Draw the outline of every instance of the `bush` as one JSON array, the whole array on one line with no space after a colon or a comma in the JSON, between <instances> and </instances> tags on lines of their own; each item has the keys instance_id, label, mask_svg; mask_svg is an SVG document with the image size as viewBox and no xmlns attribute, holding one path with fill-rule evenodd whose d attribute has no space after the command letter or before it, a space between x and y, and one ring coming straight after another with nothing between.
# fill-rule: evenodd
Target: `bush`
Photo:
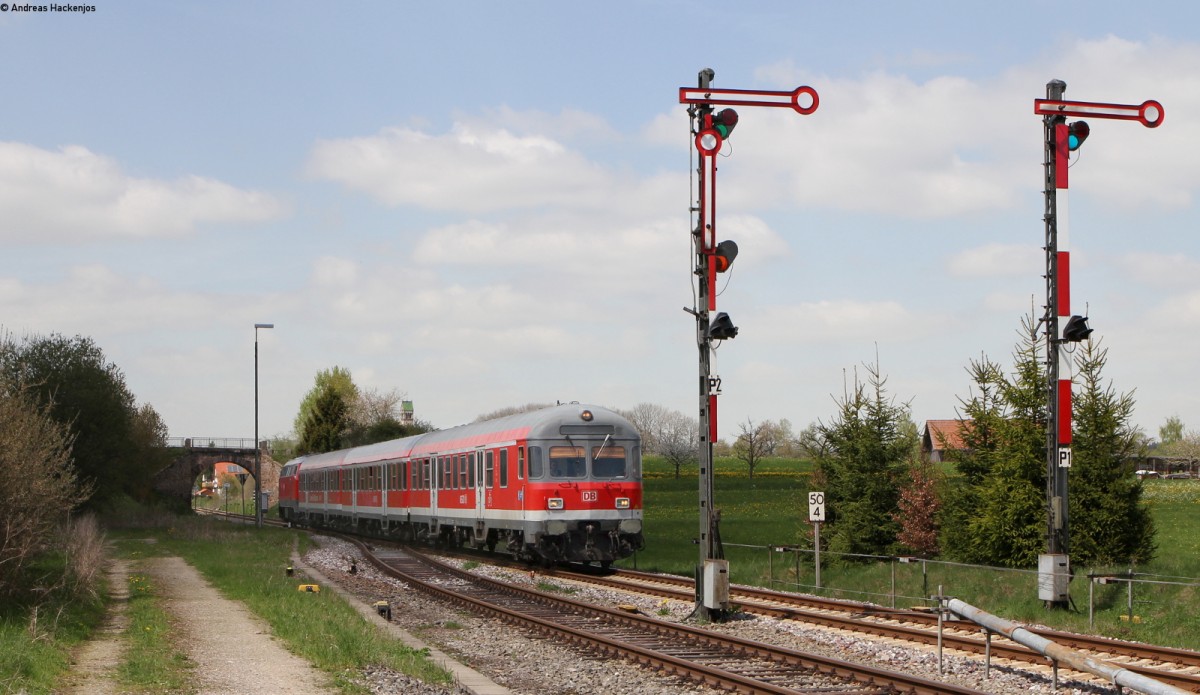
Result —
<instances>
[{"instance_id":1,"label":"bush","mask_svg":"<svg viewBox=\"0 0 1200 695\"><path fill-rule=\"evenodd\" d=\"M21 579L33 560L52 545L57 525L86 497L87 491L79 481L71 462L71 443L66 430L52 419L47 408L38 404L23 387L0 378L0 596L12 596L22 589Z\"/></svg>"}]
</instances>

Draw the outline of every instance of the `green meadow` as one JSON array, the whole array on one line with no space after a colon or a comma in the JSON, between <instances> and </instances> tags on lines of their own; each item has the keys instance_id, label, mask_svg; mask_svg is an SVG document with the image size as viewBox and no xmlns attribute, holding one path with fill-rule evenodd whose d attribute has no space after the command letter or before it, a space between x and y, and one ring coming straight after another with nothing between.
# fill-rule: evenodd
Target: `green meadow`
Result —
<instances>
[{"instance_id":1,"label":"green meadow","mask_svg":"<svg viewBox=\"0 0 1200 695\"><path fill-rule=\"evenodd\" d=\"M1017 571L933 561L903 562L896 558L844 558L823 552L818 586L811 540L813 525L807 521L807 496L813 465L806 460L770 459L758 465L752 481L743 462L719 457L714 467L714 508L721 512L720 532L732 581L900 607L932 604L928 597L941 592L1009 620L1200 650L1200 596L1197 592L1200 581L1200 480L1145 480L1145 498L1156 520L1158 552L1155 561L1140 567L1074 567L1071 610L1047 610L1037 596L1037 568ZM676 479L672 468L652 455L645 460L645 550L620 564L626 567L693 576L698 559L698 481L694 467ZM1138 581L1130 582L1090 583L1088 574L1128 574L1131 570Z\"/></svg>"}]
</instances>

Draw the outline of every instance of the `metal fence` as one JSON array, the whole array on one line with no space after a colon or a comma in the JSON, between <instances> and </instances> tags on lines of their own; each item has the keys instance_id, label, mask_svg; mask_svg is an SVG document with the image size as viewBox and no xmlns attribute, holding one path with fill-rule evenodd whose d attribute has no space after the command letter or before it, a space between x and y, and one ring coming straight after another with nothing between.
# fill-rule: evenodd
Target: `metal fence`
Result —
<instances>
[{"instance_id":1,"label":"metal fence","mask_svg":"<svg viewBox=\"0 0 1200 695\"><path fill-rule=\"evenodd\" d=\"M725 542L723 546L734 581L784 590L871 602L895 608L899 602L932 608L939 603L934 597L939 586L956 598L977 603L996 596L1021 597L1037 602L1040 571L1033 569L1016 569L903 556L885 556L842 553L787 545L746 545ZM1132 625L1139 622L1135 607L1156 604L1176 605L1179 591L1200 587L1200 578L1167 576L1129 571L1091 571L1078 573L1075 578L1086 579L1089 625L1094 624L1097 608ZM1076 584L1075 596L1082 600L1082 587Z\"/></svg>"},{"instance_id":2,"label":"metal fence","mask_svg":"<svg viewBox=\"0 0 1200 695\"><path fill-rule=\"evenodd\" d=\"M196 449L210 448L219 449L241 449L254 450L255 438L225 438L203 437L168 437L167 442L168 447ZM271 449L271 440L262 440L259 448L269 453Z\"/></svg>"}]
</instances>

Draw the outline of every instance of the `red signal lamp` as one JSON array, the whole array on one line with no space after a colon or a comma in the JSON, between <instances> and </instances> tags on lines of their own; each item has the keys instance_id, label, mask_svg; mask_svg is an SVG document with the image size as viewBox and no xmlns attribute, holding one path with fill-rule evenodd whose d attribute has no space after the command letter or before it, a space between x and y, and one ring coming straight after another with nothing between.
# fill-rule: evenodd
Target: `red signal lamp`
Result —
<instances>
[{"instance_id":1,"label":"red signal lamp","mask_svg":"<svg viewBox=\"0 0 1200 695\"><path fill-rule=\"evenodd\" d=\"M731 108L726 108L716 113L713 118L713 124L714 128L720 135L722 139L727 139L738 123L739 117L736 111Z\"/></svg>"},{"instance_id":2,"label":"red signal lamp","mask_svg":"<svg viewBox=\"0 0 1200 695\"><path fill-rule=\"evenodd\" d=\"M1077 151L1090 134L1090 127L1086 121L1076 121L1068 125L1068 149L1071 151Z\"/></svg>"},{"instance_id":3,"label":"red signal lamp","mask_svg":"<svg viewBox=\"0 0 1200 695\"><path fill-rule=\"evenodd\" d=\"M738 246L733 240L727 240L718 244L713 254L715 270L720 273L726 272L731 266L738 253Z\"/></svg>"}]
</instances>

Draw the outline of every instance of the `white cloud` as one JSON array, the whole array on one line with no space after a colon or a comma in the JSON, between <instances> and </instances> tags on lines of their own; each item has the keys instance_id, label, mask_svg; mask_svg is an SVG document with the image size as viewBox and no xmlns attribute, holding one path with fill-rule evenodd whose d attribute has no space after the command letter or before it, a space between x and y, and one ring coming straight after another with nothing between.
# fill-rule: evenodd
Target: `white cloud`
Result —
<instances>
[{"instance_id":1,"label":"white cloud","mask_svg":"<svg viewBox=\"0 0 1200 695\"><path fill-rule=\"evenodd\" d=\"M1167 254L1143 252L1133 252L1119 258L1115 263L1127 277L1133 280L1155 286L1163 286L1196 285L1200 278L1200 261L1181 253Z\"/></svg>"},{"instance_id":2,"label":"white cloud","mask_svg":"<svg viewBox=\"0 0 1200 695\"><path fill-rule=\"evenodd\" d=\"M946 268L950 275L961 277L999 277L1026 276L1043 264L1045 259L1044 252L1034 244L1016 245L992 243L956 254L947 260Z\"/></svg>"},{"instance_id":3,"label":"white cloud","mask_svg":"<svg viewBox=\"0 0 1200 695\"><path fill-rule=\"evenodd\" d=\"M760 312L747 313L743 325L737 321L740 327L770 343L795 344L841 342L847 343L864 340L886 340L893 343L934 335L933 330L938 325L938 317L927 314L916 314L898 302L890 300L866 301L840 299L768 307Z\"/></svg>"},{"instance_id":4,"label":"white cloud","mask_svg":"<svg viewBox=\"0 0 1200 695\"><path fill-rule=\"evenodd\" d=\"M386 128L374 136L319 141L314 147L306 170L315 178L335 181L365 192L386 205L405 205L476 213L489 211L567 205L592 207L615 183L602 168L543 134L521 136L505 129L459 122L446 134L432 135L405 127Z\"/></svg>"},{"instance_id":5,"label":"white cloud","mask_svg":"<svg viewBox=\"0 0 1200 695\"><path fill-rule=\"evenodd\" d=\"M116 162L75 144L50 151L22 143L0 142L0 215L5 218L0 240L21 243L44 243L103 240L113 238L140 238L186 235L205 223L257 223L282 216L283 205L270 195L256 191L243 190L217 180L194 176L168 181L132 177L123 173Z\"/></svg>"}]
</instances>

